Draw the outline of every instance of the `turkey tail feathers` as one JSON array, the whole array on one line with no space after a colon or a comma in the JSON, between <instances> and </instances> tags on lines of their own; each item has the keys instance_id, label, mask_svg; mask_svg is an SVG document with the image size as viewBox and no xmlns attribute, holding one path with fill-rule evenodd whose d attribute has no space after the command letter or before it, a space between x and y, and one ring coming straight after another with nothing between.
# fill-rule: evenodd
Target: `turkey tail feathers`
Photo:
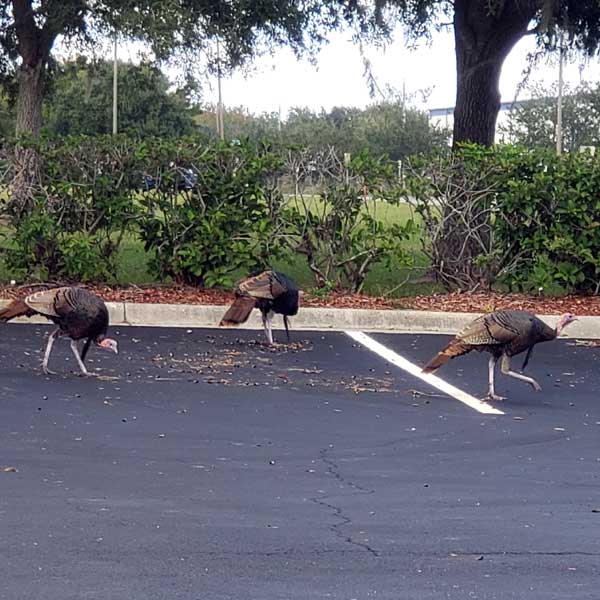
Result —
<instances>
[{"instance_id":1,"label":"turkey tail feathers","mask_svg":"<svg viewBox=\"0 0 600 600\"><path fill-rule=\"evenodd\" d=\"M439 353L424 366L421 373L433 373L451 358L441 353Z\"/></svg>"},{"instance_id":2,"label":"turkey tail feathers","mask_svg":"<svg viewBox=\"0 0 600 600\"><path fill-rule=\"evenodd\" d=\"M21 299L17 299L12 301L9 305L0 310L0 322L4 323L9 321L14 318L21 316L32 316L35 312Z\"/></svg>"},{"instance_id":3,"label":"turkey tail feathers","mask_svg":"<svg viewBox=\"0 0 600 600\"><path fill-rule=\"evenodd\" d=\"M423 373L432 373L453 358L467 353L471 351L472 347L454 339L450 343L428 362L422 370Z\"/></svg>"},{"instance_id":4,"label":"turkey tail feathers","mask_svg":"<svg viewBox=\"0 0 600 600\"><path fill-rule=\"evenodd\" d=\"M246 297L237 297L220 321L219 326L232 326L246 322L248 319L252 310L256 306L256 301L254 298Z\"/></svg>"}]
</instances>

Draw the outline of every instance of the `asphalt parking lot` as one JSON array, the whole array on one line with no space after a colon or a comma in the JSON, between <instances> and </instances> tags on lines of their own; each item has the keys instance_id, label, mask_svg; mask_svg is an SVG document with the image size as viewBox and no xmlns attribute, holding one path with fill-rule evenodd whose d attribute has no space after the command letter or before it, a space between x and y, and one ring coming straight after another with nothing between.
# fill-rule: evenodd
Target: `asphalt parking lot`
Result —
<instances>
[{"instance_id":1,"label":"asphalt parking lot","mask_svg":"<svg viewBox=\"0 0 600 600\"><path fill-rule=\"evenodd\" d=\"M48 326L10 325L2 327L0 406L0 600L160 600L457 599L597 599L600 568L600 349L566 339L538 346L527 369L544 387L538 394L527 385L498 376L497 391L509 398L499 406L504 415L484 415L382 359L343 333L292 332L292 344L272 350L263 345L262 333L249 331L112 328L121 350L117 357L92 348L88 367L101 369L104 379L78 378L67 341L56 344L49 366L61 374L46 378L39 369ZM438 376L468 393L481 398L487 386L487 357L474 353L445 364ZM371 337L416 364L422 364L444 345L445 336L375 334Z\"/></svg>"}]
</instances>

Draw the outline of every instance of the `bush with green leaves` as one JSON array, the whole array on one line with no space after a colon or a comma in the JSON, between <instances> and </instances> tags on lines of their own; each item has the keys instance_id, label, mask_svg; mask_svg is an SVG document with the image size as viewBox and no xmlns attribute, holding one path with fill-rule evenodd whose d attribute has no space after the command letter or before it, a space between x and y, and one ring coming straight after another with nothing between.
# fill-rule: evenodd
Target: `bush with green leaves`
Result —
<instances>
[{"instance_id":1,"label":"bush with green leaves","mask_svg":"<svg viewBox=\"0 0 600 600\"><path fill-rule=\"evenodd\" d=\"M472 290L481 286L506 285L509 289L584 292L598 293L600 289L600 160L588 153L556 155L553 151L510 146L487 148L470 145L440 159L412 160L408 169L406 194L424 221L424 249L438 278L450 289Z\"/></svg>"},{"instance_id":2,"label":"bush with green leaves","mask_svg":"<svg viewBox=\"0 0 600 600\"><path fill-rule=\"evenodd\" d=\"M380 214L384 206L399 203L399 185L394 163L375 158L366 150L348 160L332 149L320 152L293 151L288 154L286 176L294 178L294 190L287 215L290 225L287 241L295 251L304 255L318 287L328 289L349 289L354 292L360 292L370 269L379 263L388 269L408 264L411 258L404 244L414 231L412 219L406 223L386 223Z\"/></svg>"},{"instance_id":3,"label":"bush with green leaves","mask_svg":"<svg viewBox=\"0 0 600 600\"><path fill-rule=\"evenodd\" d=\"M91 138L81 137L36 142L32 148L41 158L41 168L37 174L27 206L17 206L8 199L3 215L8 222L2 252L7 267L18 276L31 278L82 281L108 280L114 277L117 268L116 255L124 236L136 220L137 210L131 199L131 190L137 184L136 145L130 139L106 137Z\"/></svg>"},{"instance_id":4,"label":"bush with green leaves","mask_svg":"<svg viewBox=\"0 0 600 600\"><path fill-rule=\"evenodd\" d=\"M155 253L150 266L160 278L170 277L176 282L205 286L231 286L234 275L266 267L283 252L282 234L283 224L281 217L284 207L283 196L277 188L274 176L280 164L280 158L265 144L254 146L248 143L189 143L183 140L175 141L162 140L143 146L140 150L145 156L151 187L141 199L142 211L139 227L146 249Z\"/></svg>"},{"instance_id":5,"label":"bush with green leaves","mask_svg":"<svg viewBox=\"0 0 600 600\"><path fill-rule=\"evenodd\" d=\"M528 150L512 147L503 147L495 152L503 183L497 195L497 218L494 225L496 238L513 256L513 268L506 273L504 280L512 287L525 290L558 287L571 292L598 293L600 289L600 159L587 153L565 154L558 157L552 150Z\"/></svg>"}]
</instances>

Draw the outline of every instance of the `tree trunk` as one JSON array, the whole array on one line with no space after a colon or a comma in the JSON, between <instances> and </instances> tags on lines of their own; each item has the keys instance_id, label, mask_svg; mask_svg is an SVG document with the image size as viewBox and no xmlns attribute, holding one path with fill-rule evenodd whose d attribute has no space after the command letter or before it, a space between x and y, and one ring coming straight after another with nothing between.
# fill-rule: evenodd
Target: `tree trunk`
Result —
<instances>
[{"instance_id":1,"label":"tree trunk","mask_svg":"<svg viewBox=\"0 0 600 600\"><path fill-rule=\"evenodd\" d=\"M496 123L500 107L499 79L504 60L514 46L527 32L528 25L534 17L538 8L536 0L454 0L454 26L457 67L457 94L454 115L453 145L468 142L490 146L494 144ZM486 269L479 266L476 259L487 253L481 249L486 248L491 252L491 224L488 198L480 198L479 181L472 180L458 163L444 210L444 222L447 233L443 242L442 263L447 260L451 269L458 269L451 279L446 278L445 284L462 289L473 290L480 287L489 289L494 281ZM466 217L470 221L465 232ZM446 267L440 263L440 273ZM452 264L460 256L458 263Z\"/></svg>"},{"instance_id":2,"label":"tree trunk","mask_svg":"<svg viewBox=\"0 0 600 600\"><path fill-rule=\"evenodd\" d=\"M42 61L33 66L24 63L18 71L19 83L16 122L16 135L27 135L37 139L42 123L42 105L44 94L45 80L45 66ZM17 220L22 213L30 208L33 200L35 183L37 179L40 166L40 158L35 149L24 145L18 144L15 149L14 158L14 176L11 183L11 198L10 207L13 215Z\"/></svg>"},{"instance_id":3,"label":"tree trunk","mask_svg":"<svg viewBox=\"0 0 600 600\"><path fill-rule=\"evenodd\" d=\"M499 79L503 62L512 48L527 32L528 23L535 17L537 5L536 1L508 0L501 3L491 3L487 0L454 0L454 26L457 67L457 94L454 115L453 145L462 142L472 142L489 146L494 143L496 121L500 107Z\"/></svg>"},{"instance_id":4,"label":"tree trunk","mask_svg":"<svg viewBox=\"0 0 600 600\"><path fill-rule=\"evenodd\" d=\"M42 106L45 89L45 64L41 61L34 65L22 64L18 73L18 84L19 82L16 123L16 134L28 134L34 137L38 137L42 123Z\"/></svg>"},{"instance_id":5,"label":"tree trunk","mask_svg":"<svg viewBox=\"0 0 600 600\"><path fill-rule=\"evenodd\" d=\"M29 136L35 138L39 136L42 123L42 106L45 90L46 68L52 46L58 32L51 29L48 25L49 21L42 28L38 25L32 0L13 0L12 4L17 42L17 49L22 61L18 73L18 94L16 124L16 134ZM30 206L33 195L33 188L39 168L39 157L35 149L19 143L15 149L14 162L14 175L11 185L11 207L14 215L19 215Z\"/></svg>"}]
</instances>

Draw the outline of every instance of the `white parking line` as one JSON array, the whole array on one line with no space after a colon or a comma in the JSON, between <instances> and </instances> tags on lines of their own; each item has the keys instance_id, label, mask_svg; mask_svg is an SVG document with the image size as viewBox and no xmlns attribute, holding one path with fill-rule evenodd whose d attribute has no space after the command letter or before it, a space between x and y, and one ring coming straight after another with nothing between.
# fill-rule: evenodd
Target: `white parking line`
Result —
<instances>
[{"instance_id":1,"label":"white parking line","mask_svg":"<svg viewBox=\"0 0 600 600\"><path fill-rule=\"evenodd\" d=\"M453 397L473 409L484 414L504 415L504 412L489 405L448 383L433 374L424 374L419 366L412 363L364 333L356 331L345 331L347 335L383 358L390 363L406 371L412 375L417 377L441 391Z\"/></svg>"}]
</instances>

